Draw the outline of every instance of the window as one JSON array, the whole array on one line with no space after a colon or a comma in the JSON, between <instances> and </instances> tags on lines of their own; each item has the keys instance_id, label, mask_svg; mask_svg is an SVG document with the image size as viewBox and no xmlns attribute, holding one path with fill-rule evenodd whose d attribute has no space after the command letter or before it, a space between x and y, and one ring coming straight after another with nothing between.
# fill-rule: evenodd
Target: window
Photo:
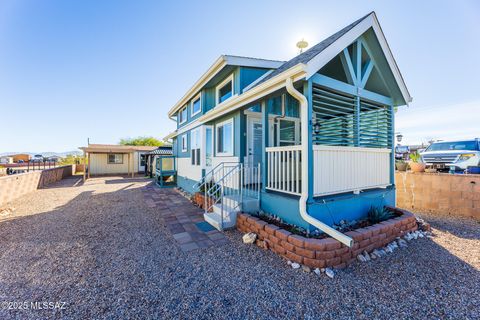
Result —
<instances>
[{"instance_id":1,"label":"window","mask_svg":"<svg viewBox=\"0 0 480 320\"><path fill-rule=\"evenodd\" d=\"M217 125L216 139L217 151L217 155L232 156L233 154L233 119L231 119Z\"/></svg>"},{"instance_id":2,"label":"window","mask_svg":"<svg viewBox=\"0 0 480 320\"><path fill-rule=\"evenodd\" d=\"M108 154L108 164L123 164L123 154Z\"/></svg>"},{"instance_id":3,"label":"window","mask_svg":"<svg viewBox=\"0 0 480 320\"><path fill-rule=\"evenodd\" d=\"M201 142L201 128L197 128L193 130L191 130L191 140L190 138L191 146L190 151L191 161L191 165L200 166L201 162L200 156Z\"/></svg>"},{"instance_id":4,"label":"window","mask_svg":"<svg viewBox=\"0 0 480 320\"><path fill-rule=\"evenodd\" d=\"M200 94L192 100L192 101L191 110L192 108L191 115L193 116L197 114L201 111L201 94Z\"/></svg>"},{"instance_id":5,"label":"window","mask_svg":"<svg viewBox=\"0 0 480 320\"><path fill-rule=\"evenodd\" d=\"M181 138L182 153L183 152L187 152L187 147L188 149L187 142L187 136L185 133Z\"/></svg>"},{"instance_id":6,"label":"window","mask_svg":"<svg viewBox=\"0 0 480 320\"><path fill-rule=\"evenodd\" d=\"M279 133L278 136L279 146L288 146L295 145L296 143L296 138L295 140L296 134L296 125L295 121L289 120L280 120L278 124L278 128Z\"/></svg>"},{"instance_id":7,"label":"window","mask_svg":"<svg viewBox=\"0 0 480 320\"><path fill-rule=\"evenodd\" d=\"M231 97L232 97L233 93L233 73L232 75L219 84L216 88L216 96L217 104L219 104L225 101Z\"/></svg>"},{"instance_id":8,"label":"window","mask_svg":"<svg viewBox=\"0 0 480 320\"><path fill-rule=\"evenodd\" d=\"M187 110L186 105L178 114L178 118L179 124L181 124L187 121Z\"/></svg>"}]
</instances>

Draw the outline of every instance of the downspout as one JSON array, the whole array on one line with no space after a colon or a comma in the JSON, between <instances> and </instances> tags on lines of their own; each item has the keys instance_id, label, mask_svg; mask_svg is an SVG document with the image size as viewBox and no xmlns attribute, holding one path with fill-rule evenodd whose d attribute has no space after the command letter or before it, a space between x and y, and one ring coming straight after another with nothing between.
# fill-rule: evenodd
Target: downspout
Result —
<instances>
[{"instance_id":1,"label":"downspout","mask_svg":"<svg viewBox=\"0 0 480 320\"><path fill-rule=\"evenodd\" d=\"M302 175L301 190L301 196L299 200L299 209L301 217L307 222L342 243L349 247L353 247L353 239L336 230L324 223L309 215L307 209L309 178L308 170L309 166L308 159L308 126L309 122L307 108L308 110L308 103L307 99L304 95L294 88L292 78L286 78L286 86L287 92L300 102L301 122L303 124L301 127L301 137L302 141L301 146L302 156L301 171Z\"/></svg>"}]
</instances>

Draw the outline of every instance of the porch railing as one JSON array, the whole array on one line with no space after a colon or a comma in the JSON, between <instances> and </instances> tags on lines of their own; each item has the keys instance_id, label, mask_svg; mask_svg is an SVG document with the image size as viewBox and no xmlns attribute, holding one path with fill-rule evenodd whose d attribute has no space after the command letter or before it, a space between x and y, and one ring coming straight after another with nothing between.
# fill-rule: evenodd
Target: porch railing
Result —
<instances>
[{"instance_id":1,"label":"porch railing","mask_svg":"<svg viewBox=\"0 0 480 320\"><path fill-rule=\"evenodd\" d=\"M391 184L390 178L391 166L391 150L383 148L346 147L339 146L313 145L313 174L310 178L313 182L313 196L321 196L349 192L354 192L367 189L386 187ZM274 191L297 195L301 194L301 165L302 157L300 144L295 146L275 147L266 148L267 158L267 178L266 189Z\"/></svg>"},{"instance_id":2,"label":"porch railing","mask_svg":"<svg viewBox=\"0 0 480 320\"><path fill-rule=\"evenodd\" d=\"M375 148L353 147L313 145L313 182L314 196L319 196L349 192L353 192L368 189L385 187L391 184L390 178L391 166L391 150L384 148Z\"/></svg>"},{"instance_id":3,"label":"porch railing","mask_svg":"<svg viewBox=\"0 0 480 320\"><path fill-rule=\"evenodd\" d=\"M266 148L267 158L267 182L266 189L297 195L301 193L301 145L296 145L294 146L272 147Z\"/></svg>"}]
</instances>

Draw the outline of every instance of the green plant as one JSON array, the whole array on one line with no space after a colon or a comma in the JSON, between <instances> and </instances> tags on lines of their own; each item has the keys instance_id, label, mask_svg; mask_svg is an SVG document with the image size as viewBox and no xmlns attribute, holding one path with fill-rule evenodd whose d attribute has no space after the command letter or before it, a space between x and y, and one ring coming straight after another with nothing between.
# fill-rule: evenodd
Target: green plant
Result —
<instances>
[{"instance_id":1,"label":"green plant","mask_svg":"<svg viewBox=\"0 0 480 320\"><path fill-rule=\"evenodd\" d=\"M153 137L149 137L141 136L143 137L129 138L125 138L121 139L119 143L120 145L137 146L161 146L165 143Z\"/></svg>"},{"instance_id":2,"label":"green plant","mask_svg":"<svg viewBox=\"0 0 480 320\"><path fill-rule=\"evenodd\" d=\"M375 224L392 218L395 216L393 212L384 207L375 207L373 206L369 209L368 214L368 219L370 223Z\"/></svg>"},{"instance_id":3,"label":"green plant","mask_svg":"<svg viewBox=\"0 0 480 320\"><path fill-rule=\"evenodd\" d=\"M410 160L415 163L419 163L423 162L421 160L421 156L419 152L418 151L414 151L416 152L410 154Z\"/></svg>"}]
</instances>

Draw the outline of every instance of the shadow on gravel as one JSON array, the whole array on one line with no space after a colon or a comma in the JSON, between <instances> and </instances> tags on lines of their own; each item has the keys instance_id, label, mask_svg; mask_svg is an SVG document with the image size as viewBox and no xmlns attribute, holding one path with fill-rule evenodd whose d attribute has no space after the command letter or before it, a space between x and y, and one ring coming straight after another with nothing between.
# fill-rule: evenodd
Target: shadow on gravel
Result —
<instances>
[{"instance_id":1,"label":"shadow on gravel","mask_svg":"<svg viewBox=\"0 0 480 320\"><path fill-rule=\"evenodd\" d=\"M83 191L66 204L47 212L42 212L0 224L0 295L3 301L65 301L69 305L66 311L36 310L0 311L0 318L39 318L48 315L54 318L205 318L213 319L276 318L388 319L475 318L478 314L480 271L429 239L419 239L383 258L365 263L356 262L345 270L338 271L334 279L290 268L282 258L254 246L243 245L238 231L225 232L231 241L229 245L182 253L165 227L158 210L188 210L188 201L177 197L171 201L163 199L165 209L147 207L141 189L120 186L111 192L112 186L105 190ZM159 191L159 197L166 198L171 191ZM133 179L120 179L128 187Z\"/></svg>"},{"instance_id":2,"label":"shadow on gravel","mask_svg":"<svg viewBox=\"0 0 480 320\"><path fill-rule=\"evenodd\" d=\"M436 216L433 214L420 214L423 218L429 222L433 228L446 232L450 233L460 238L467 239L480 240L480 221L477 221L472 218L463 217L447 216Z\"/></svg>"}]
</instances>

